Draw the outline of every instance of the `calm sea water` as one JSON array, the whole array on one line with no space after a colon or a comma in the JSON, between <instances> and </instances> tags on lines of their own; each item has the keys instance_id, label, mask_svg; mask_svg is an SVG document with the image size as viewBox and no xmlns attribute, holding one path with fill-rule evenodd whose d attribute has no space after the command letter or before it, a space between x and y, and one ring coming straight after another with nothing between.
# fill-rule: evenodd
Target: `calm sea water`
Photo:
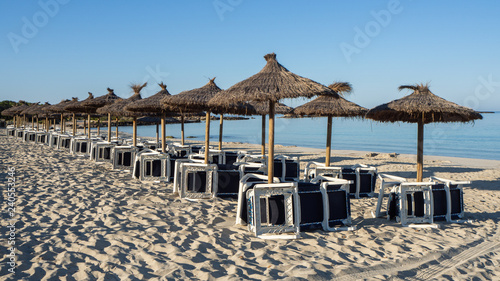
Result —
<instances>
[{"instance_id":1,"label":"calm sea water","mask_svg":"<svg viewBox=\"0 0 500 281\"><path fill-rule=\"evenodd\" d=\"M483 120L479 120L474 123L439 123L424 125L424 155L431 155L500 160L500 112L493 114L483 114ZM382 123L370 120L334 118L333 123L332 149L347 150L354 150L391 153L395 152L403 154L416 154L417 140L417 125L402 123ZM325 148L327 118L276 118L275 139L276 144L318 148ZM260 144L261 138L261 116L253 119L245 120L224 121L223 141L251 143ZM185 124L185 136L195 136L194 140L204 140L205 122ZM154 137L156 133L156 126L138 126L138 136L149 136ZM180 124L167 124L167 134L180 139ZM211 121L211 141L218 141L219 121ZM132 133L132 127L119 127L121 131Z\"/></svg>"}]
</instances>

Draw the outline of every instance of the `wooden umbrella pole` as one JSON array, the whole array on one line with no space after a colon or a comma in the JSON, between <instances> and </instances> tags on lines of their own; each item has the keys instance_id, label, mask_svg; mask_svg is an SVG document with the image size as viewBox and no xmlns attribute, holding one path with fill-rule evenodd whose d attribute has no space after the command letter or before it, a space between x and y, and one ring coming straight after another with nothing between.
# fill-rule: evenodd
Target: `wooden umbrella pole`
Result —
<instances>
[{"instance_id":1,"label":"wooden umbrella pole","mask_svg":"<svg viewBox=\"0 0 500 281\"><path fill-rule=\"evenodd\" d=\"M91 117L89 113L88 115L88 119L87 117L88 121L88 137L90 140L91 136Z\"/></svg>"},{"instance_id":2,"label":"wooden umbrella pole","mask_svg":"<svg viewBox=\"0 0 500 281\"><path fill-rule=\"evenodd\" d=\"M75 113L72 114L73 124L73 128L72 133L74 137L76 134L77 127L76 126L76 120Z\"/></svg>"},{"instance_id":3,"label":"wooden umbrella pole","mask_svg":"<svg viewBox=\"0 0 500 281\"><path fill-rule=\"evenodd\" d=\"M64 133L64 120L62 112L60 115L61 117L61 122L60 120L61 124L60 122L61 133Z\"/></svg>"},{"instance_id":4,"label":"wooden umbrella pole","mask_svg":"<svg viewBox=\"0 0 500 281\"><path fill-rule=\"evenodd\" d=\"M159 125L157 121L156 124L156 143L159 143Z\"/></svg>"},{"instance_id":5,"label":"wooden umbrella pole","mask_svg":"<svg viewBox=\"0 0 500 281\"><path fill-rule=\"evenodd\" d=\"M184 132L184 115L181 110L181 145L184 145L185 140L184 142L185 137Z\"/></svg>"},{"instance_id":6,"label":"wooden umbrella pole","mask_svg":"<svg viewBox=\"0 0 500 281\"><path fill-rule=\"evenodd\" d=\"M421 182L423 178L423 149L424 141L423 143L424 133L424 114L422 114L422 118L418 120L418 134L417 155L417 182Z\"/></svg>"},{"instance_id":7,"label":"wooden umbrella pole","mask_svg":"<svg viewBox=\"0 0 500 281\"><path fill-rule=\"evenodd\" d=\"M135 117L133 117L133 146L136 146L137 144L136 140L137 138L137 118Z\"/></svg>"},{"instance_id":8,"label":"wooden umbrella pole","mask_svg":"<svg viewBox=\"0 0 500 281\"><path fill-rule=\"evenodd\" d=\"M119 133L118 128L118 117L115 117L115 122L116 130L116 134L115 135L118 140Z\"/></svg>"},{"instance_id":9,"label":"wooden umbrella pole","mask_svg":"<svg viewBox=\"0 0 500 281\"><path fill-rule=\"evenodd\" d=\"M87 127L86 120L84 117L83 119L84 133L84 137L87 133Z\"/></svg>"},{"instance_id":10,"label":"wooden umbrella pole","mask_svg":"<svg viewBox=\"0 0 500 281\"><path fill-rule=\"evenodd\" d=\"M265 134L266 124L266 114L262 115L262 123L261 144L261 153L264 157L265 155L265 140L266 132Z\"/></svg>"},{"instance_id":11,"label":"wooden umbrella pole","mask_svg":"<svg viewBox=\"0 0 500 281\"><path fill-rule=\"evenodd\" d=\"M100 116L98 116L97 123L97 134L100 138Z\"/></svg>"},{"instance_id":12,"label":"wooden umbrella pole","mask_svg":"<svg viewBox=\"0 0 500 281\"><path fill-rule=\"evenodd\" d=\"M36 122L37 124L36 129L38 132L39 128L39 119L37 114L36 116Z\"/></svg>"},{"instance_id":13,"label":"wooden umbrella pole","mask_svg":"<svg viewBox=\"0 0 500 281\"><path fill-rule=\"evenodd\" d=\"M331 148L332 130L332 116L329 115L328 117L327 126L327 132L326 151L325 165L326 167L330 166Z\"/></svg>"},{"instance_id":14,"label":"wooden umbrella pole","mask_svg":"<svg viewBox=\"0 0 500 281\"><path fill-rule=\"evenodd\" d=\"M205 158L204 163L207 164L208 164L209 152L209 146L210 128L210 113L208 110L206 113L206 121L205 140Z\"/></svg>"},{"instance_id":15,"label":"wooden umbrella pole","mask_svg":"<svg viewBox=\"0 0 500 281\"><path fill-rule=\"evenodd\" d=\"M110 142L111 142L111 115L112 114L108 113L108 132L107 141Z\"/></svg>"},{"instance_id":16,"label":"wooden umbrella pole","mask_svg":"<svg viewBox=\"0 0 500 281\"><path fill-rule=\"evenodd\" d=\"M271 100L269 102L269 143L268 164L268 182L269 184L273 183L274 171L274 128L275 102Z\"/></svg>"},{"instance_id":17,"label":"wooden umbrella pole","mask_svg":"<svg viewBox=\"0 0 500 281\"><path fill-rule=\"evenodd\" d=\"M166 153L166 131L165 122L166 114L164 113L162 113L161 123L162 145L162 152L165 153Z\"/></svg>"},{"instance_id":18,"label":"wooden umbrella pole","mask_svg":"<svg viewBox=\"0 0 500 281\"><path fill-rule=\"evenodd\" d=\"M221 150L222 150L222 143L223 127L223 114L220 114L220 119L219 136L219 144L218 149Z\"/></svg>"},{"instance_id":19,"label":"wooden umbrella pole","mask_svg":"<svg viewBox=\"0 0 500 281\"><path fill-rule=\"evenodd\" d=\"M50 129L49 121L47 115L45 119L45 125L47 133Z\"/></svg>"}]
</instances>

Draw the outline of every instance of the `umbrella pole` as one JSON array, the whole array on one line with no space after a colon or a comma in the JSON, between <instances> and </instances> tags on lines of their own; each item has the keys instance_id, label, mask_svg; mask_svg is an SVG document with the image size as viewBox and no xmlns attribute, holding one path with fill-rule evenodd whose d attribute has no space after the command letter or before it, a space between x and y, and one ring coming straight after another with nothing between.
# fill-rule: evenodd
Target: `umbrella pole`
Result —
<instances>
[{"instance_id":1,"label":"umbrella pole","mask_svg":"<svg viewBox=\"0 0 500 281\"><path fill-rule=\"evenodd\" d=\"M38 114L36 117L37 122L36 120L37 124L36 129L38 132L39 128L39 123Z\"/></svg>"},{"instance_id":2,"label":"umbrella pole","mask_svg":"<svg viewBox=\"0 0 500 281\"><path fill-rule=\"evenodd\" d=\"M424 141L423 143L424 135L424 114L422 114L422 119L418 121L418 134L417 155L417 182L421 182L423 178L423 149Z\"/></svg>"},{"instance_id":3,"label":"umbrella pole","mask_svg":"<svg viewBox=\"0 0 500 281\"><path fill-rule=\"evenodd\" d=\"M137 121L136 123L137 118L135 117L133 117L133 146L135 147L137 143L136 141L137 137Z\"/></svg>"},{"instance_id":4,"label":"umbrella pole","mask_svg":"<svg viewBox=\"0 0 500 281\"><path fill-rule=\"evenodd\" d=\"M115 135L118 140L119 135L118 126L118 117L115 117L116 132L116 135Z\"/></svg>"},{"instance_id":5,"label":"umbrella pole","mask_svg":"<svg viewBox=\"0 0 500 281\"><path fill-rule=\"evenodd\" d=\"M107 141L110 142L111 142L111 115L112 114L108 113L108 132Z\"/></svg>"},{"instance_id":6,"label":"umbrella pole","mask_svg":"<svg viewBox=\"0 0 500 281\"><path fill-rule=\"evenodd\" d=\"M74 137L76 134L76 122L75 113L72 114L73 123L73 127L72 130L73 128L72 133Z\"/></svg>"},{"instance_id":7,"label":"umbrella pole","mask_svg":"<svg viewBox=\"0 0 500 281\"><path fill-rule=\"evenodd\" d=\"M219 144L218 149L221 150L222 150L222 142L223 126L223 114L220 114L220 119L219 136Z\"/></svg>"},{"instance_id":8,"label":"umbrella pole","mask_svg":"<svg viewBox=\"0 0 500 281\"><path fill-rule=\"evenodd\" d=\"M184 145L184 137L185 139L184 134L184 115L181 111L181 145Z\"/></svg>"},{"instance_id":9,"label":"umbrella pole","mask_svg":"<svg viewBox=\"0 0 500 281\"><path fill-rule=\"evenodd\" d=\"M83 121L84 131L84 136L87 135L87 127L86 120L84 117Z\"/></svg>"},{"instance_id":10,"label":"umbrella pole","mask_svg":"<svg viewBox=\"0 0 500 281\"><path fill-rule=\"evenodd\" d=\"M64 133L64 122L63 115L61 112L61 122L60 126L61 128L61 132Z\"/></svg>"},{"instance_id":11,"label":"umbrella pole","mask_svg":"<svg viewBox=\"0 0 500 281\"><path fill-rule=\"evenodd\" d=\"M261 153L264 157L265 155L265 138L266 134L265 130L266 126L266 114L262 115L262 125L261 142Z\"/></svg>"},{"instance_id":12,"label":"umbrella pole","mask_svg":"<svg viewBox=\"0 0 500 281\"><path fill-rule=\"evenodd\" d=\"M100 117L99 115L97 122L97 134L100 138Z\"/></svg>"},{"instance_id":13,"label":"umbrella pole","mask_svg":"<svg viewBox=\"0 0 500 281\"><path fill-rule=\"evenodd\" d=\"M157 121L156 124L156 143L159 143L159 125Z\"/></svg>"},{"instance_id":14,"label":"umbrella pole","mask_svg":"<svg viewBox=\"0 0 500 281\"><path fill-rule=\"evenodd\" d=\"M50 129L49 121L47 115L45 119L45 125L47 133Z\"/></svg>"},{"instance_id":15,"label":"umbrella pole","mask_svg":"<svg viewBox=\"0 0 500 281\"><path fill-rule=\"evenodd\" d=\"M269 184L273 183L274 169L274 126L275 102L271 100L269 102L269 143L268 164L268 182Z\"/></svg>"},{"instance_id":16,"label":"umbrella pole","mask_svg":"<svg viewBox=\"0 0 500 281\"><path fill-rule=\"evenodd\" d=\"M90 140L91 136L91 118L89 113L88 115L88 119L87 117L88 121L88 137Z\"/></svg>"},{"instance_id":17,"label":"umbrella pole","mask_svg":"<svg viewBox=\"0 0 500 281\"><path fill-rule=\"evenodd\" d=\"M162 145L162 152L165 153L166 153L166 133L165 120L166 114L164 113L162 114L161 123Z\"/></svg>"},{"instance_id":18,"label":"umbrella pole","mask_svg":"<svg viewBox=\"0 0 500 281\"><path fill-rule=\"evenodd\" d=\"M328 167L330 166L331 148L332 130L332 116L329 115L328 117L327 126L327 132L326 151L325 166Z\"/></svg>"},{"instance_id":19,"label":"umbrella pole","mask_svg":"<svg viewBox=\"0 0 500 281\"><path fill-rule=\"evenodd\" d=\"M207 164L208 164L209 150L209 146L210 128L210 113L208 110L206 113L206 121L205 140L205 158L204 163Z\"/></svg>"},{"instance_id":20,"label":"umbrella pole","mask_svg":"<svg viewBox=\"0 0 500 281\"><path fill-rule=\"evenodd\" d=\"M32 114L32 118L30 119L32 119L31 121L32 125L31 123L31 128L33 131L34 127L34 117Z\"/></svg>"}]
</instances>

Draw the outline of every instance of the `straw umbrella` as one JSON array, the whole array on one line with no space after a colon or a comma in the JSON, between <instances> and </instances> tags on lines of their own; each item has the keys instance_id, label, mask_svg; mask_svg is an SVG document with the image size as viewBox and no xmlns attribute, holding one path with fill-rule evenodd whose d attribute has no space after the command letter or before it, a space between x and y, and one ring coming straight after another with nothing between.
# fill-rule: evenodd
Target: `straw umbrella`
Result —
<instances>
[{"instance_id":1,"label":"straw umbrella","mask_svg":"<svg viewBox=\"0 0 500 281\"><path fill-rule=\"evenodd\" d=\"M65 106L64 105L64 110L68 111L73 113L73 137L76 133L76 124L75 113L81 113L86 114L95 113L95 109L94 108L90 108L82 105L83 102L88 101L94 99L92 92L88 92L89 97L88 95L87 99L81 101L77 101ZM85 119L84 121L84 128L85 126Z\"/></svg>"},{"instance_id":2,"label":"straw umbrella","mask_svg":"<svg viewBox=\"0 0 500 281\"><path fill-rule=\"evenodd\" d=\"M334 95L322 95L315 99L305 104L294 109L293 113L297 115L318 116L327 116L327 133L326 150L325 167L330 165L331 146L332 128L332 117L338 117L351 118L364 116L368 110L367 109L347 100L343 98L343 95L351 92L352 88L349 83L341 82L330 84L329 88L330 88L337 93Z\"/></svg>"},{"instance_id":3,"label":"straw umbrella","mask_svg":"<svg viewBox=\"0 0 500 281\"><path fill-rule=\"evenodd\" d=\"M214 82L215 78L212 78L207 84L202 87L188 91L184 91L176 95L167 97L161 101L166 105L167 108L178 108L182 112L193 112L206 111L206 119L205 142L205 164L208 164L209 148L210 126L210 112L211 108L209 107L208 102L218 93L222 91Z\"/></svg>"},{"instance_id":4,"label":"straw umbrella","mask_svg":"<svg viewBox=\"0 0 500 281\"><path fill-rule=\"evenodd\" d=\"M125 108L125 110L136 112L141 112L146 114L143 115L161 115L162 141L162 152L166 153L166 141L165 120L168 110L163 107L161 100L167 96L170 96L170 94L166 88L168 87L162 82L158 85L162 88L159 92L154 95L147 98L138 100L129 104Z\"/></svg>"},{"instance_id":5,"label":"straw umbrella","mask_svg":"<svg viewBox=\"0 0 500 281\"><path fill-rule=\"evenodd\" d=\"M20 100L17 106L14 106L10 108L3 111L2 110L2 115L7 116L14 116L15 120L16 120L15 125L16 128L20 126L21 126L21 121L18 115L20 115L20 113L28 107L28 105L25 101L21 100Z\"/></svg>"},{"instance_id":6,"label":"straw umbrella","mask_svg":"<svg viewBox=\"0 0 500 281\"><path fill-rule=\"evenodd\" d=\"M275 105L279 100L289 98L308 97L308 98L321 94L335 94L332 90L325 86L306 78L297 75L289 71L276 61L276 55L273 53L265 56L267 63L261 71L247 79L234 85L221 94L218 101L222 104L226 99L226 102L260 101L269 103L269 146L268 169L268 182L272 184L273 178L274 152L274 125Z\"/></svg>"},{"instance_id":7,"label":"straw umbrella","mask_svg":"<svg viewBox=\"0 0 500 281\"><path fill-rule=\"evenodd\" d=\"M91 109L88 114L88 119L89 127L88 138L90 138L91 134L90 130L91 126L90 121L90 112L92 113L96 113L96 110L101 107L111 104L118 100L121 100L121 98L115 95L113 89L107 88L108 93L107 94L93 99L89 99L84 101L83 100L81 106ZM108 126L110 122L108 118ZM109 132L108 130L108 134L109 136Z\"/></svg>"},{"instance_id":8,"label":"straw umbrella","mask_svg":"<svg viewBox=\"0 0 500 281\"><path fill-rule=\"evenodd\" d=\"M43 110L47 112L56 114L60 114L61 118L61 132L65 134L65 123L64 114L69 112L64 109L64 108L69 105L73 103L78 102L78 98L74 97L71 100L67 99L62 100L60 103L54 105L48 106L43 108ZM74 120L74 115L73 118Z\"/></svg>"},{"instance_id":9,"label":"straw umbrella","mask_svg":"<svg viewBox=\"0 0 500 281\"><path fill-rule=\"evenodd\" d=\"M423 148L424 124L436 122L470 122L478 119L482 119L482 115L472 109L455 104L433 94L429 89L428 84L418 84L414 85L403 85L399 87L400 91L404 89L413 90L413 93L400 99L383 104L369 110L365 117L367 118L383 122L395 122L399 121L418 124L417 165L417 182L422 181L423 175Z\"/></svg>"},{"instance_id":10,"label":"straw umbrella","mask_svg":"<svg viewBox=\"0 0 500 281\"><path fill-rule=\"evenodd\" d=\"M133 117L133 146L136 146L137 132L137 117L144 115L137 112L128 111L124 108L129 104L138 100L142 99L140 92L147 84L146 82L142 85L135 84L131 85L131 87L134 93L130 98L117 100L113 103L97 109L97 113L104 114L108 114L108 126L109 124L111 115L116 116L122 116ZM111 137L111 131L108 127L108 141Z\"/></svg>"},{"instance_id":11,"label":"straw umbrella","mask_svg":"<svg viewBox=\"0 0 500 281\"><path fill-rule=\"evenodd\" d=\"M20 114L26 116L26 115L31 116L31 128L34 129L34 122L35 114L34 114L37 109L40 105L39 102L34 104L33 104L24 109Z\"/></svg>"}]
</instances>

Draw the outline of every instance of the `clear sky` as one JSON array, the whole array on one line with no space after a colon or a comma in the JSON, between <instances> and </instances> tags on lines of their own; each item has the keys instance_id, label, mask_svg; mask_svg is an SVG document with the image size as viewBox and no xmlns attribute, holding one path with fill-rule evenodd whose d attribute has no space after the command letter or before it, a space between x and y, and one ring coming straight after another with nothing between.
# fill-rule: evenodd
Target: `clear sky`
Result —
<instances>
[{"instance_id":1,"label":"clear sky","mask_svg":"<svg viewBox=\"0 0 500 281\"><path fill-rule=\"evenodd\" d=\"M500 110L500 1L421 0L309 1L208 0L176 1L101 1L51 0L29 1L6 0L0 2L0 99L35 101L57 103L64 98L77 97L84 99L90 91L96 96L107 94L106 87L114 88L116 94L125 98L131 95L130 83L148 82L142 97L148 97L159 90L157 83L164 80L171 94L203 86L212 77L217 77L216 82L223 90L258 72L265 64L263 57L266 53L275 52L279 62L293 72L326 85L336 81L347 81L353 85L354 93L348 99L369 108L403 96L408 92L397 92L398 85L429 82L434 93L448 100L480 110ZM286 101L287 105L297 106L307 100Z\"/></svg>"}]
</instances>

